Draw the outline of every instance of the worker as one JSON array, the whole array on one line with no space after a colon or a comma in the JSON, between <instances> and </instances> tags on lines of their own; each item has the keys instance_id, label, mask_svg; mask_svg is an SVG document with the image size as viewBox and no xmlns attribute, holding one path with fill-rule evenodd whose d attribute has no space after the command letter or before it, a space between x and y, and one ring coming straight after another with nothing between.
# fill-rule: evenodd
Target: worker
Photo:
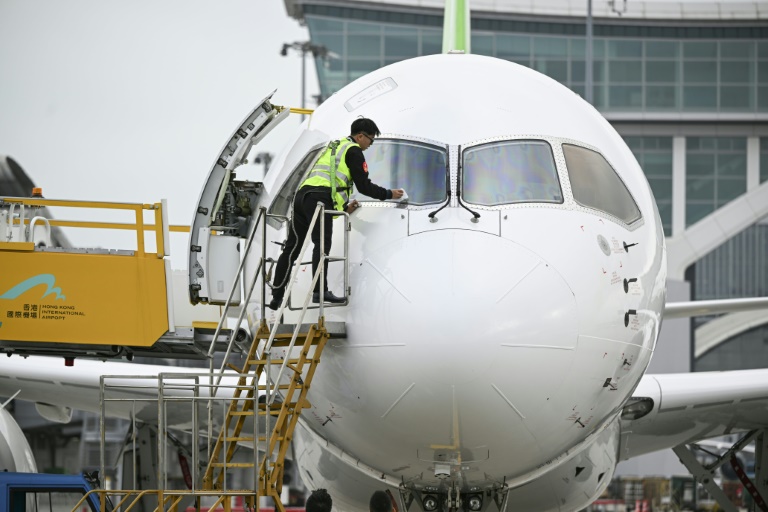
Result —
<instances>
[{"instance_id":1,"label":"worker","mask_svg":"<svg viewBox=\"0 0 768 512\"><path fill-rule=\"evenodd\" d=\"M350 135L343 139L332 141L317 161L301 184L293 202L293 212L288 231L288 237L276 266L272 290L272 299L268 306L272 311L279 308L285 292L289 270L293 265L306 236L318 202L322 202L327 210L345 211L350 214L360 206L356 199L350 202L349 198L355 186L360 193L379 200L400 199L405 192L401 189L389 190L372 183L368 175L368 169L363 152L373 144L376 136L380 135L379 129L372 119L358 118L351 125ZM318 270L320 258L320 222L318 218L311 235L314 246L312 258L313 276ZM332 239L332 223L327 215L324 230L324 255L329 255ZM343 303L344 299L333 294L327 287L327 259L325 263L324 303ZM320 279L313 290L313 302L317 304L320 300Z\"/></svg>"},{"instance_id":2,"label":"worker","mask_svg":"<svg viewBox=\"0 0 768 512\"><path fill-rule=\"evenodd\" d=\"M369 508L370 512L393 512L393 505L392 500L387 492L380 490L376 490L372 495L369 502Z\"/></svg>"},{"instance_id":3,"label":"worker","mask_svg":"<svg viewBox=\"0 0 768 512\"><path fill-rule=\"evenodd\" d=\"M332 508L332 499L326 490L321 488L312 491L306 502L305 508L306 512L331 512Z\"/></svg>"}]
</instances>

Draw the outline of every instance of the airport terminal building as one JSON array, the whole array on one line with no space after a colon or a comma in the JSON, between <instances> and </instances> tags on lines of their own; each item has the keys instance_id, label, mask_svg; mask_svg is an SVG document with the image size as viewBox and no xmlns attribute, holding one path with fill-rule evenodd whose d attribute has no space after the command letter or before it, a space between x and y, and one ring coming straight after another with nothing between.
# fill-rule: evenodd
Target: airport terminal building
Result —
<instances>
[{"instance_id":1,"label":"airport terminal building","mask_svg":"<svg viewBox=\"0 0 768 512\"><path fill-rule=\"evenodd\" d=\"M471 3L471 52L508 60L546 74L591 102L624 138L645 171L657 201L667 237L669 261L669 300L684 300L768 296L768 60L768 3L739 1L701 2L617 0L592 1L592 82L587 81L587 0L476 0ZM442 52L443 0L284 0L288 13L308 27L312 45L327 56L315 58L322 98L326 98L357 78L396 61ZM725 370L768 367L768 318L760 312L676 321L682 324L670 331L678 344L662 343L651 367L651 372ZM477 103L481 109L483 98L456 98ZM692 340L683 347L678 338Z\"/></svg>"}]
</instances>

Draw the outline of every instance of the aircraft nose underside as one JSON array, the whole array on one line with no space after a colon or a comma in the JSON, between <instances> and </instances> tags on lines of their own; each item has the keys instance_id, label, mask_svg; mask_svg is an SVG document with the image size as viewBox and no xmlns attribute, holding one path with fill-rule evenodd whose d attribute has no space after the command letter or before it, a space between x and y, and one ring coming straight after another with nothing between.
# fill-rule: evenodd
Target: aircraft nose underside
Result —
<instances>
[{"instance_id":1,"label":"aircraft nose underside","mask_svg":"<svg viewBox=\"0 0 768 512\"><path fill-rule=\"evenodd\" d=\"M478 479L490 461L503 461L507 470L511 460L520 472L529 470L553 449L543 445L573 427L559 395L577 352L578 322L576 298L559 272L538 255L519 244L496 236L462 229L423 233L405 238L367 256L353 272L354 300L347 314L348 342L335 348L349 365L351 356L362 380L345 383L338 376L350 373L330 362L324 363L326 371L335 375L329 381L339 388L325 396L337 396L334 411L352 424L365 415L356 414L362 407L380 419L377 425L363 424L349 430L363 433L358 441L346 436L342 443L355 454L373 439L381 439L388 453L382 455L383 468L404 468L401 472L436 470L446 463L466 475L482 466ZM487 422L489 407L502 411L502 422ZM487 439L503 440L492 447Z\"/></svg>"}]
</instances>

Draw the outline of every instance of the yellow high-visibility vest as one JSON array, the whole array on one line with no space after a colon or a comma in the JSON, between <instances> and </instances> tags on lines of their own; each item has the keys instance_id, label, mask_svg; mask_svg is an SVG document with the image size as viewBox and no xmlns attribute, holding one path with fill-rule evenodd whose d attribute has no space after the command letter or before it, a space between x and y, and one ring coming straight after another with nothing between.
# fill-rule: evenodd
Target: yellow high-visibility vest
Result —
<instances>
[{"instance_id":1,"label":"yellow high-visibility vest","mask_svg":"<svg viewBox=\"0 0 768 512\"><path fill-rule=\"evenodd\" d=\"M333 141L324 152L310 171L300 187L309 186L317 186L330 187L334 204L336 210L342 211L352 192L354 185L349 168L346 163L345 158L346 152L352 147L359 147L359 144L346 138L339 140Z\"/></svg>"}]
</instances>

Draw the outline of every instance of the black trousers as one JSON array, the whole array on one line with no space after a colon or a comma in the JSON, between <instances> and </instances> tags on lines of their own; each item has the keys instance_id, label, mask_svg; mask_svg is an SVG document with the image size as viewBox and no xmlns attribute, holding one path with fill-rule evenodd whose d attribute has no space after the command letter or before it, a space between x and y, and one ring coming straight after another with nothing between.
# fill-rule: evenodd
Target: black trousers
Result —
<instances>
[{"instance_id":1,"label":"black trousers","mask_svg":"<svg viewBox=\"0 0 768 512\"><path fill-rule=\"evenodd\" d=\"M322 202L327 210L333 210L334 206L329 188L327 192L322 192L315 189L300 189L294 200L294 210L292 218L293 229L288 225L288 238L276 266L272 292L273 298L282 299L288 283L289 271L298 256L307 233L318 202ZM312 262L313 276L319 266L320 256L320 221L319 217L315 224L311 237L314 246L312 256ZM326 257L330 251L332 240L333 217L326 214L324 230L324 246ZM328 261L325 261L325 290L328 291L327 284ZM319 278L314 290L319 293L320 287Z\"/></svg>"}]
</instances>

